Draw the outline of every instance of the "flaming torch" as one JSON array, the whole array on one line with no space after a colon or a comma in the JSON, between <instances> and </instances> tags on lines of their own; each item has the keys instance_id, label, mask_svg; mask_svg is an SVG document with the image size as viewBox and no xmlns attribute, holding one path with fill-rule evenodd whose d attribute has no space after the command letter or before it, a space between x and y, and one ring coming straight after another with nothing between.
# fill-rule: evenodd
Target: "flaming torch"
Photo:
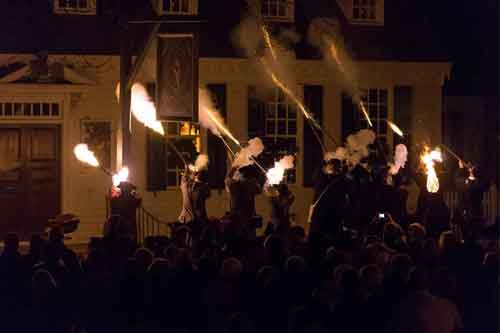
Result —
<instances>
[{"instance_id":1,"label":"flaming torch","mask_svg":"<svg viewBox=\"0 0 500 333\"><path fill-rule=\"evenodd\" d=\"M115 187L117 187L121 184L119 183L126 182L128 179L129 174L129 170L127 167L123 167L120 171L112 176L112 180L114 188Z\"/></svg>"},{"instance_id":2,"label":"flaming torch","mask_svg":"<svg viewBox=\"0 0 500 333\"><path fill-rule=\"evenodd\" d=\"M438 192L439 188L439 180L436 173L434 166L435 166L435 162L442 162L442 155L441 151L437 148L431 151L427 147L421 157L421 160L424 164L426 168L427 178L427 188L428 192L433 193Z\"/></svg>"},{"instance_id":3,"label":"flaming torch","mask_svg":"<svg viewBox=\"0 0 500 333\"><path fill-rule=\"evenodd\" d=\"M99 163L97 159L94 154L94 152L90 151L87 145L88 144L83 144L79 144L74 147L74 153L77 159L82 162L86 164L90 165L94 167L99 167Z\"/></svg>"}]
</instances>

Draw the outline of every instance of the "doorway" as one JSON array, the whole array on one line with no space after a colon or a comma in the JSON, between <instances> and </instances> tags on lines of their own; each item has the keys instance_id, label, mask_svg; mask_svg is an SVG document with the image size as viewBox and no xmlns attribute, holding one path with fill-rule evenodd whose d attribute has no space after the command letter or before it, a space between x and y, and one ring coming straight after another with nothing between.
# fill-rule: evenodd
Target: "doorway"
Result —
<instances>
[{"instance_id":1,"label":"doorway","mask_svg":"<svg viewBox=\"0 0 500 333\"><path fill-rule=\"evenodd\" d=\"M24 240L29 239L33 233L42 233L50 219L59 214L61 201L60 188L60 127L56 125L0 125L0 158L3 166L9 166L0 171L0 237L9 232L15 232Z\"/></svg>"}]
</instances>

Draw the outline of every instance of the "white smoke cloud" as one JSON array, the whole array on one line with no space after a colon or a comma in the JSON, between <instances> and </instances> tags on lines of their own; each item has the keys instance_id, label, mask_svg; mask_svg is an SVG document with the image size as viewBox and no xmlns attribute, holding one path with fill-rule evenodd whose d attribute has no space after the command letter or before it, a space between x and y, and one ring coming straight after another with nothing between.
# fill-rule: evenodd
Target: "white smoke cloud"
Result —
<instances>
[{"instance_id":1,"label":"white smoke cloud","mask_svg":"<svg viewBox=\"0 0 500 333\"><path fill-rule=\"evenodd\" d=\"M204 154L199 154L195 162L195 164L194 166L197 171L201 171L206 169L208 168L209 160L208 156Z\"/></svg>"},{"instance_id":2,"label":"white smoke cloud","mask_svg":"<svg viewBox=\"0 0 500 333\"><path fill-rule=\"evenodd\" d=\"M233 167L239 168L253 164L254 162L252 157L257 157L261 154L264 149L264 146L260 138L254 138L249 140L247 146L239 151L236 155L233 163Z\"/></svg>"},{"instance_id":3,"label":"white smoke cloud","mask_svg":"<svg viewBox=\"0 0 500 333\"><path fill-rule=\"evenodd\" d=\"M211 131L214 135L219 136L221 135L219 129L214 122L210 117L208 113L211 112L211 115L217 119L222 124L224 124L224 120L219 112L215 112L215 107L214 107L210 93L207 89L199 88L199 121L201 126Z\"/></svg>"},{"instance_id":4,"label":"white smoke cloud","mask_svg":"<svg viewBox=\"0 0 500 333\"><path fill-rule=\"evenodd\" d=\"M400 168L404 168L407 161L408 152L407 147L403 144L398 144L395 149L394 162L393 164L390 164L390 172L393 176L399 172Z\"/></svg>"}]
</instances>

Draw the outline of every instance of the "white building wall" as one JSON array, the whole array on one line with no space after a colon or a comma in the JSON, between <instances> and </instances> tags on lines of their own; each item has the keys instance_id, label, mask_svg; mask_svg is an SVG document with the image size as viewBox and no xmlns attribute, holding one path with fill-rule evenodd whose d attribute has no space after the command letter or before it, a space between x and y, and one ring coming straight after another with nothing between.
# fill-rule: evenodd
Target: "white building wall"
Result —
<instances>
[{"instance_id":1,"label":"white building wall","mask_svg":"<svg viewBox=\"0 0 500 333\"><path fill-rule=\"evenodd\" d=\"M119 127L119 107L115 95L115 89L119 79L119 58L102 56L91 57L85 56L91 63L107 63L103 68L86 68L96 82L96 86L74 86L70 88L36 86L40 93L58 93L65 99L65 115L62 134L63 158L62 206L64 212L71 212L81 217L81 225L73 237L75 242L87 241L88 237L101 235L106 211L105 195L111 184L110 177L99 170L84 166L73 158L72 148L81 141L80 122L85 119L113 121L113 143L112 160L116 162L117 150L116 131ZM391 114L392 110L392 88L397 85L410 85L415 87L414 109L418 115L412 129L417 141L428 136L437 144L441 140L441 88L442 80L449 70L449 64L418 63L364 62L356 64L360 73L360 80L366 88L388 88ZM263 85L262 73L255 69L246 59L200 59L200 84L225 83L227 88L227 124L236 137L244 141L247 137L247 89L249 85ZM143 199L144 207L161 220L172 221L177 218L181 207L181 197L177 188L155 193L146 192L146 132L143 126L133 119L132 126L131 173L130 180L137 185ZM342 88L334 72L329 71L326 65L319 61L294 61L291 67L297 82L296 90L301 93L303 84L320 84L324 87L323 106L323 123L329 132L339 141L341 134L341 96ZM298 123L298 159L297 184L290 187L297 197L291 209L297 223L305 224L314 191L302 187L302 119ZM222 216L229 208L228 194L223 191L212 191L212 195L207 204L208 213L212 216ZM264 195L257 198L257 211L266 218L270 211ZM0 93L19 94L25 89L15 84L8 84L10 90L4 90ZM65 61L79 63L83 56L62 57ZM206 151L206 133L202 130L202 145ZM333 148L333 144L326 140L328 146Z\"/></svg>"}]
</instances>

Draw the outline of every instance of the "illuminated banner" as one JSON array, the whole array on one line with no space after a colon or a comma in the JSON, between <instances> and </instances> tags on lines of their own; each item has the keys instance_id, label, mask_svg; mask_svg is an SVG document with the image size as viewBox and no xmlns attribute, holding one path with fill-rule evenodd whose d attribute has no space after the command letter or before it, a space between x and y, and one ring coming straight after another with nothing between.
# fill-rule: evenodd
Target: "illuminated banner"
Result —
<instances>
[{"instance_id":1,"label":"illuminated banner","mask_svg":"<svg viewBox=\"0 0 500 333\"><path fill-rule=\"evenodd\" d=\"M198 115L198 66L197 41L193 35L160 35L158 41L158 76L157 74L158 86L157 94L158 116L159 120L174 120L197 121Z\"/></svg>"}]
</instances>

